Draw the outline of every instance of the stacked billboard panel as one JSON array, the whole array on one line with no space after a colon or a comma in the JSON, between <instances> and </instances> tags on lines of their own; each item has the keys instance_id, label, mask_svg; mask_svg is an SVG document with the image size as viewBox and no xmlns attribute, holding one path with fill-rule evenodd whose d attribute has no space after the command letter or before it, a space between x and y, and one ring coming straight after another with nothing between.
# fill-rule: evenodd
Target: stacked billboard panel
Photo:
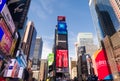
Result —
<instances>
[{"instance_id":1,"label":"stacked billboard panel","mask_svg":"<svg viewBox=\"0 0 120 81\"><path fill-rule=\"evenodd\" d=\"M65 16L58 16L57 21L58 21L57 26L56 33L55 34L56 38L55 36L56 45L56 49L55 60L56 71L56 75L58 75L58 73L61 73L62 75L66 75L64 74L69 72L68 69L69 64L68 61L68 37L67 39L68 36L67 35L68 31L67 33L67 28Z\"/></svg>"}]
</instances>

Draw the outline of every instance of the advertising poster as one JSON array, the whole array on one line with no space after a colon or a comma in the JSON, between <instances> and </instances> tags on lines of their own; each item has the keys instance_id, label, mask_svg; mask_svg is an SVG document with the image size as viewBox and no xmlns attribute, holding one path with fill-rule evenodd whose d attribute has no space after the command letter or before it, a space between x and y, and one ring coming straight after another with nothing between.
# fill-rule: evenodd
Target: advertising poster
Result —
<instances>
[{"instance_id":1,"label":"advertising poster","mask_svg":"<svg viewBox=\"0 0 120 81\"><path fill-rule=\"evenodd\" d=\"M0 14L6 2L6 0L0 0Z\"/></svg>"},{"instance_id":2,"label":"advertising poster","mask_svg":"<svg viewBox=\"0 0 120 81\"><path fill-rule=\"evenodd\" d=\"M4 32L4 34L0 43L0 48L2 52L8 55L9 55L9 52L12 45L12 38L10 33L7 28L7 26L2 18L1 20L0 18L0 27Z\"/></svg>"},{"instance_id":3,"label":"advertising poster","mask_svg":"<svg viewBox=\"0 0 120 81\"><path fill-rule=\"evenodd\" d=\"M18 78L20 68L18 63L16 59L11 59L11 61L9 65L5 71L4 73L4 77L7 77Z\"/></svg>"},{"instance_id":4,"label":"advertising poster","mask_svg":"<svg viewBox=\"0 0 120 81\"><path fill-rule=\"evenodd\" d=\"M4 32L2 28L0 26L0 43L2 39L2 38L4 34Z\"/></svg>"},{"instance_id":5,"label":"advertising poster","mask_svg":"<svg viewBox=\"0 0 120 81\"><path fill-rule=\"evenodd\" d=\"M54 61L54 53L50 53L48 56L48 66L52 65Z\"/></svg>"},{"instance_id":6,"label":"advertising poster","mask_svg":"<svg viewBox=\"0 0 120 81\"><path fill-rule=\"evenodd\" d=\"M61 67L65 68L68 67L68 50L57 50L56 53L56 67Z\"/></svg>"},{"instance_id":7,"label":"advertising poster","mask_svg":"<svg viewBox=\"0 0 120 81\"><path fill-rule=\"evenodd\" d=\"M65 21L66 17L64 16L58 16L57 21Z\"/></svg>"},{"instance_id":8,"label":"advertising poster","mask_svg":"<svg viewBox=\"0 0 120 81\"><path fill-rule=\"evenodd\" d=\"M9 9L14 22L16 27L20 28L24 28L23 27L28 11L31 0L13 0L15 1L11 0L7 0L7 4L8 8Z\"/></svg>"},{"instance_id":9,"label":"advertising poster","mask_svg":"<svg viewBox=\"0 0 120 81\"><path fill-rule=\"evenodd\" d=\"M9 30L13 35L14 33L16 28L10 13L8 8L6 4L5 4L1 13L6 23L8 28L9 28Z\"/></svg>"},{"instance_id":10,"label":"advertising poster","mask_svg":"<svg viewBox=\"0 0 120 81\"><path fill-rule=\"evenodd\" d=\"M105 54L105 50L103 49L99 50L97 50L97 51L94 55L95 62L98 75L98 79L101 80L103 80L112 79L110 71L108 65ZM103 72L104 72L104 73L103 74Z\"/></svg>"},{"instance_id":11,"label":"advertising poster","mask_svg":"<svg viewBox=\"0 0 120 81\"><path fill-rule=\"evenodd\" d=\"M67 34L67 26L65 22L58 22L58 26L57 24L58 28L58 34Z\"/></svg>"}]
</instances>

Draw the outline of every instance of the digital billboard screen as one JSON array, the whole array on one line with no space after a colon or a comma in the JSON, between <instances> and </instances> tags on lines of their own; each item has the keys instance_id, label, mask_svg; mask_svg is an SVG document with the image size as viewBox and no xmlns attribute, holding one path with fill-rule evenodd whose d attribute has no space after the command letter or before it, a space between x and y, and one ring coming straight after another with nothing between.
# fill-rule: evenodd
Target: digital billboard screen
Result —
<instances>
[{"instance_id":1,"label":"digital billboard screen","mask_svg":"<svg viewBox=\"0 0 120 81\"><path fill-rule=\"evenodd\" d=\"M4 32L4 34L0 43L0 48L3 53L8 54L9 54L10 49L12 45L12 40L13 40L11 35L8 29L7 30L7 25L6 25L4 20L1 18L0 21L0 26L1 28Z\"/></svg>"},{"instance_id":2,"label":"digital billboard screen","mask_svg":"<svg viewBox=\"0 0 120 81\"><path fill-rule=\"evenodd\" d=\"M110 70L109 69L109 68L105 54L105 50L103 49L99 49L101 50L97 50L94 55L95 63L98 75L98 79L103 80L112 79ZM104 73L103 74L103 72L104 72Z\"/></svg>"},{"instance_id":3,"label":"digital billboard screen","mask_svg":"<svg viewBox=\"0 0 120 81\"><path fill-rule=\"evenodd\" d=\"M58 30L66 30L67 26L65 22L58 22Z\"/></svg>"},{"instance_id":4,"label":"digital billboard screen","mask_svg":"<svg viewBox=\"0 0 120 81\"><path fill-rule=\"evenodd\" d=\"M66 17L64 16L58 16L57 21L65 21L66 19Z\"/></svg>"},{"instance_id":5,"label":"digital billboard screen","mask_svg":"<svg viewBox=\"0 0 120 81\"><path fill-rule=\"evenodd\" d=\"M67 26L65 22L58 22L58 26L57 24L58 28L58 34L67 34Z\"/></svg>"},{"instance_id":6,"label":"digital billboard screen","mask_svg":"<svg viewBox=\"0 0 120 81\"><path fill-rule=\"evenodd\" d=\"M0 0L0 14L6 2L6 0Z\"/></svg>"},{"instance_id":7,"label":"digital billboard screen","mask_svg":"<svg viewBox=\"0 0 120 81\"><path fill-rule=\"evenodd\" d=\"M48 66L52 65L54 61L54 53L50 53L48 56Z\"/></svg>"},{"instance_id":8,"label":"digital billboard screen","mask_svg":"<svg viewBox=\"0 0 120 81\"><path fill-rule=\"evenodd\" d=\"M22 28L24 24L28 11L31 0L14 0L16 1L11 0L7 0L7 5L9 9L12 16L14 22L16 26L17 27Z\"/></svg>"},{"instance_id":9,"label":"digital billboard screen","mask_svg":"<svg viewBox=\"0 0 120 81\"><path fill-rule=\"evenodd\" d=\"M56 53L56 67L68 67L68 50L57 50Z\"/></svg>"},{"instance_id":10,"label":"digital billboard screen","mask_svg":"<svg viewBox=\"0 0 120 81\"><path fill-rule=\"evenodd\" d=\"M67 42L67 35L59 34L58 35L58 40L66 40Z\"/></svg>"},{"instance_id":11,"label":"digital billboard screen","mask_svg":"<svg viewBox=\"0 0 120 81\"><path fill-rule=\"evenodd\" d=\"M68 49L68 47L67 42L58 42L57 49Z\"/></svg>"},{"instance_id":12,"label":"digital billboard screen","mask_svg":"<svg viewBox=\"0 0 120 81\"><path fill-rule=\"evenodd\" d=\"M1 13L10 31L14 36L14 33L16 28L10 13L8 8L6 4L5 4Z\"/></svg>"},{"instance_id":13,"label":"digital billboard screen","mask_svg":"<svg viewBox=\"0 0 120 81\"><path fill-rule=\"evenodd\" d=\"M0 26L0 41L1 41L4 34L4 32Z\"/></svg>"}]
</instances>

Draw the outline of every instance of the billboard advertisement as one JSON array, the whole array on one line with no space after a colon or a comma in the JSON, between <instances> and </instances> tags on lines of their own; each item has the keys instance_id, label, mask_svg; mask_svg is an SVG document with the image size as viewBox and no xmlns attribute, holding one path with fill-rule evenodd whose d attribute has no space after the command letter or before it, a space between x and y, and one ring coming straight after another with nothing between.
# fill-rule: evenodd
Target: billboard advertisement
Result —
<instances>
[{"instance_id":1,"label":"billboard advertisement","mask_svg":"<svg viewBox=\"0 0 120 81\"><path fill-rule=\"evenodd\" d=\"M16 1L11 0L7 0L7 4L8 8L9 9L14 22L16 27L20 28L24 28L23 27L28 11L31 0L14 0Z\"/></svg>"},{"instance_id":2,"label":"billboard advertisement","mask_svg":"<svg viewBox=\"0 0 120 81\"><path fill-rule=\"evenodd\" d=\"M0 0L0 14L6 2L6 0Z\"/></svg>"},{"instance_id":3,"label":"billboard advertisement","mask_svg":"<svg viewBox=\"0 0 120 81\"><path fill-rule=\"evenodd\" d=\"M66 17L64 16L58 16L57 21L66 21Z\"/></svg>"},{"instance_id":4,"label":"billboard advertisement","mask_svg":"<svg viewBox=\"0 0 120 81\"><path fill-rule=\"evenodd\" d=\"M1 13L9 29L12 34L14 34L15 30L15 28L16 28L10 13L8 8L6 4L5 4Z\"/></svg>"},{"instance_id":5,"label":"billboard advertisement","mask_svg":"<svg viewBox=\"0 0 120 81\"><path fill-rule=\"evenodd\" d=\"M6 25L4 20L1 18L0 21L0 28L3 30L4 34L2 37L2 39L0 43L0 49L3 53L8 54L9 54L10 48L11 50L12 42L12 37L8 29L7 30L7 25Z\"/></svg>"},{"instance_id":6,"label":"billboard advertisement","mask_svg":"<svg viewBox=\"0 0 120 81\"><path fill-rule=\"evenodd\" d=\"M57 49L64 49L62 50L67 49L68 49L67 42L58 42Z\"/></svg>"},{"instance_id":7,"label":"billboard advertisement","mask_svg":"<svg viewBox=\"0 0 120 81\"><path fill-rule=\"evenodd\" d=\"M19 71L19 67L18 63L16 59L12 59L11 58L10 63L4 73L4 77L8 77L17 78Z\"/></svg>"},{"instance_id":8,"label":"billboard advertisement","mask_svg":"<svg viewBox=\"0 0 120 81\"><path fill-rule=\"evenodd\" d=\"M2 38L4 34L4 32L2 28L0 26L0 43L2 39Z\"/></svg>"},{"instance_id":9,"label":"billboard advertisement","mask_svg":"<svg viewBox=\"0 0 120 81\"><path fill-rule=\"evenodd\" d=\"M58 22L58 26L57 24L58 28L58 34L67 34L67 26L65 22Z\"/></svg>"},{"instance_id":10,"label":"billboard advertisement","mask_svg":"<svg viewBox=\"0 0 120 81\"><path fill-rule=\"evenodd\" d=\"M54 61L54 53L50 53L48 56L48 66L52 65Z\"/></svg>"},{"instance_id":11,"label":"billboard advertisement","mask_svg":"<svg viewBox=\"0 0 120 81\"><path fill-rule=\"evenodd\" d=\"M67 35L59 34L58 35L58 40L65 40L66 42L67 38Z\"/></svg>"},{"instance_id":12,"label":"billboard advertisement","mask_svg":"<svg viewBox=\"0 0 120 81\"><path fill-rule=\"evenodd\" d=\"M56 67L61 67L65 68L68 67L68 50L57 50L56 53Z\"/></svg>"},{"instance_id":13,"label":"billboard advertisement","mask_svg":"<svg viewBox=\"0 0 120 81\"><path fill-rule=\"evenodd\" d=\"M95 62L97 72L98 76L99 81L100 80L103 80L112 79L111 73L109 69L108 65L105 54L105 50L103 49L99 49L101 50L97 50L94 55L93 57ZM103 72L104 72L104 73L103 74Z\"/></svg>"}]
</instances>

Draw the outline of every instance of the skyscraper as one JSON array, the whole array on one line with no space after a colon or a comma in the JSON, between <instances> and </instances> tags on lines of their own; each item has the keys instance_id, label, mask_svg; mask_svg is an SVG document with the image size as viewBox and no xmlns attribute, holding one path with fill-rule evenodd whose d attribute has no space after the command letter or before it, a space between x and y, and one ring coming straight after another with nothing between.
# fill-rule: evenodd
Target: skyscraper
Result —
<instances>
[{"instance_id":1,"label":"skyscraper","mask_svg":"<svg viewBox=\"0 0 120 81\"><path fill-rule=\"evenodd\" d=\"M33 51L34 51L33 54L31 54L29 58L32 59L32 70L39 70L40 68L40 63L42 50L43 44L42 38L41 37L37 37L35 43L35 47Z\"/></svg>"},{"instance_id":2,"label":"skyscraper","mask_svg":"<svg viewBox=\"0 0 120 81\"><path fill-rule=\"evenodd\" d=\"M119 20L119 24L120 22L120 0L110 0L110 2L116 15L118 20Z\"/></svg>"},{"instance_id":3,"label":"skyscraper","mask_svg":"<svg viewBox=\"0 0 120 81\"><path fill-rule=\"evenodd\" d=\"M40 61L42 53L43 42L41 37L37 37L36 39L34 52L32 56L33 56L33 58L39 59Z\"/></svg>"},{"instance_id":4,"label":"skyscraper","mask_svg":"<svg viewBox=\"0 0 120 81\"><path fill-rule=\"evenodd\" d=\"M66 17L64 16L58 16L57 19L57 23L58 21L55 31L55 67L56 71L55 76L56 74L56 80L58 77L65 78L66 77L67 78L69 74L69 61L68 56L69 58L68 54L69 56L68 51L68 34L66 21Z\"/></svg>"},{"instance_id":5,"label":"skyscraper","mask_svg":"<svg viewBox=\"0 0 120 81\"><path fill-rule=\"evenodd\" d=\"M37 34L36 30L34 26L34 23L31 21L29 21L26 28L23 39L22 40L21 48L23 51L26 56L27 54L27 58L29 58L29 55L33 54L35 45L36 35Z\"/></svg>"},{"instance_id":6,"label":"skyscraper","mask_svg":"<svg viewBox=\"0 0 120 81\"><path fill-rule=\"evenodd\" d=\"M89 0L89 5L93 21L94 26L98 37L98 40L101 48L101 43L100 43L103 38L107 35L111 35L110 36L114 34L115 32L119 30L120 23L119 23L117 18L113 10L113 8L112 8L110 3L109 0Z\"/></svg>"},{"instance_id":7,"label":"skyscraper","mask_svg":"<svg viewBox=\"0 0 120 81\"><path fill-rule=\"evenodd\" d=\"M95 51L97 48L98 47L94 44L93 40L93 36L92 33L79 33L77 37L77 39L79 47L81 46L85 46L86 50L86 53L92 55Z\"/></svg>"}]
</instances>

